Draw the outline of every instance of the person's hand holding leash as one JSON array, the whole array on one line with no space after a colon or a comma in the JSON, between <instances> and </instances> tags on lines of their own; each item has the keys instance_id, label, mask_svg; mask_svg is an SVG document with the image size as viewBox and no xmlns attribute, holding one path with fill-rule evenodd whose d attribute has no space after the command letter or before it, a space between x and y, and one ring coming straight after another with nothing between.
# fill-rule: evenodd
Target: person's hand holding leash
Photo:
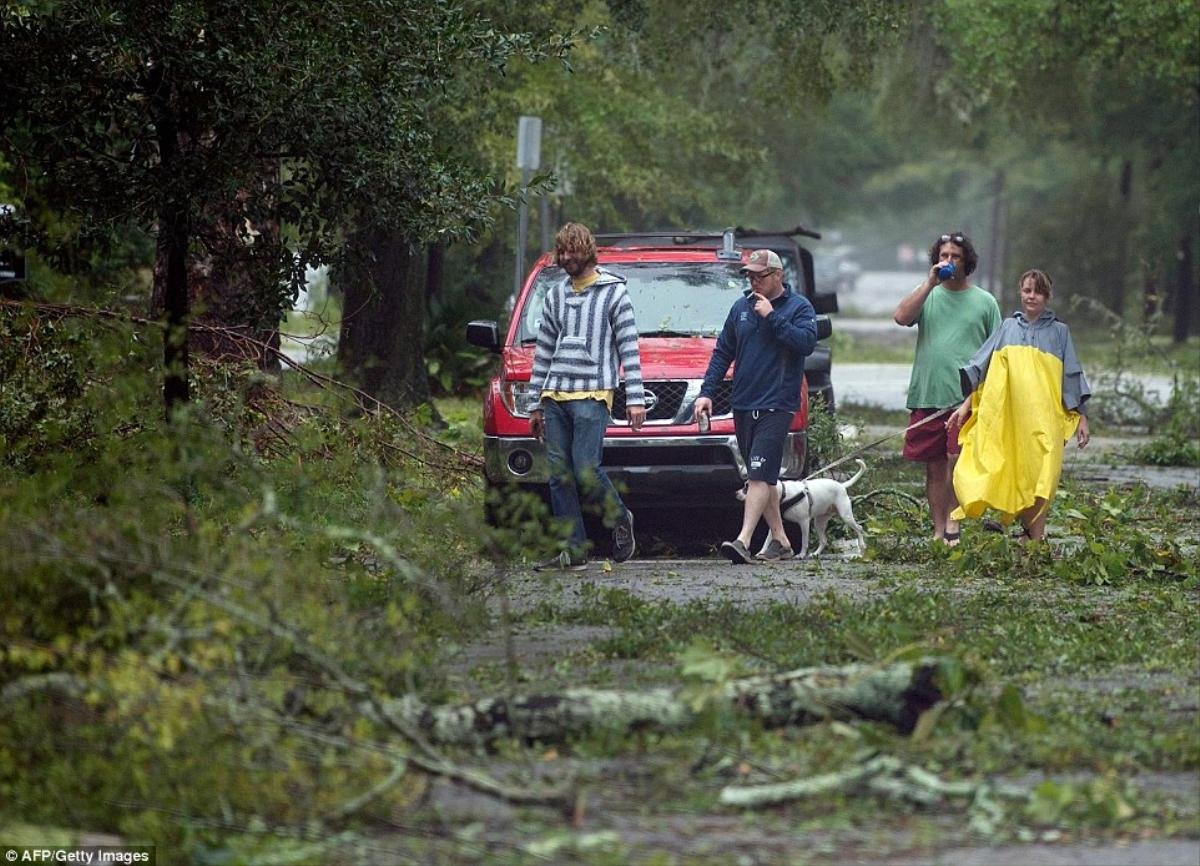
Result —
<instances>
[{"instance_id":1,"label":"person's hand holding leash","mask_svg":"<svg viewBox=\"0 0 1200 866\"><path fill-rule=\"evenodd\" d=\"M530 426L531 434L540 442L544 441L545 427L544 414L542 409L534 409L530 415Z\"/></svg>"},{"instance_id":2,"label":"person's hand holding leash","mask_svg":"<svg viewBox=\"0 0 1200 866\"><path fill-rule=\"evenodd\" d=\"M959 430L969 417L971 409L971 402L969 396L950 416L946 423L947 430L954 431Z\"/></svg>"}]
</instances>

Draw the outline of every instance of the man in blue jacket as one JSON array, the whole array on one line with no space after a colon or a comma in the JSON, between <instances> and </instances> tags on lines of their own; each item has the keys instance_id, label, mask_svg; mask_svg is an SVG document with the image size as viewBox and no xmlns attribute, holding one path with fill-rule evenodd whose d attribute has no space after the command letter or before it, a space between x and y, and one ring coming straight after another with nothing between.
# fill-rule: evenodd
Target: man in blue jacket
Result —
<instances>
[{"instance_id":1,"label":"man in blue jacket","mask_svg":"<svg viewBox=\"0 0 1200 866\"><path fill-rule=\"evenodd\" d=\"M774 487L778 480L787 433L800 401L805 357L813 352L817 338L815 311L807 299L791 290L783 281L782 261L772 250L754 250L741 272L750 280L750 292L733 304L715 347L694 410L696 420L712 412L712 398L730 366L734 362L731 402L738 446L749 475L741 530L735 540L721 543L721 552L736 564L750 563L755 557L747 550L760 518L766 519L771 535L759 558L775 560L792 556Z\"/></svg>"}]
</instances>

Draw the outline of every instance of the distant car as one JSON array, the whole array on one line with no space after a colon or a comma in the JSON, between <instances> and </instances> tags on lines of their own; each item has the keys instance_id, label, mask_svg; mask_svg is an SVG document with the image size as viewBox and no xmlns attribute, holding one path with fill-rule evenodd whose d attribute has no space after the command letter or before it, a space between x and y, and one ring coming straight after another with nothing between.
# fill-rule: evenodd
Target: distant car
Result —
<instances>
[{"instance_id":1,"label":"distant car","mask_svg":"<svg viewBox=\"0 0 1200 866\"><path fill-rule=\"evenodd\" d=\"M733 304L749 287L740 269L752 248L737 248L731 230L717 247L678 245L657 238L597 236L599 265L625 277L636 316L648 419L639 432L632 431L626 419L623 385L615 393L612 422L605 435L602 465L615 483L623 484L638 509L740 511L734 494L744 481L745 470L734 434L728 376L716 392L710 432L701 434L691 416L718 335ZM548 499L548 475L544 445L531 436L526 402L537 334L546 291L565 276L549 255L543 255L535 264L516 299L505 335L494 320L468 323L467 341L500 355L500 367L485 396L483 410L485 473L490 488L531 490ZM783 460L783 476L802 478L807 454L808 384L802 379L799 408L794 415ZM829 336L831 328L827 315L818 316L818 339Z\"/></svg>"},{"instance_id":2,"label":"distant car","mask_svg":"<svg viewBox=\"0 0 1200 866\"><path fill-rule=\"evenodd\" d=\"M819 252L816 261L816 274L820 284L829 287L835 292L853 293L863 270L856 257L856 251L853 246L841 244Z\"/></svg>"}]
</instances>

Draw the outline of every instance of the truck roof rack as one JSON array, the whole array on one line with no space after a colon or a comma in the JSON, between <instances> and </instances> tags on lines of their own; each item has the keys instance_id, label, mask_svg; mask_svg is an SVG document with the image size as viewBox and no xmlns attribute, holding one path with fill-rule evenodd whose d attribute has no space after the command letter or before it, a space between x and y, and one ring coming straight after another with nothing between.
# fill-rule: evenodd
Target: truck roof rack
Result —
<instances>
[{"instance_id":1,"label":"truck roof rack","mask_svg":"<svg viewBox=\"0 0 1200 866\"><path fill-rule=\"evenodd\" d=\"M729 228L724 232L702 231L660 231L617 233L601 233L594 235L598 244L608 246L625 246L640 245L646 242L659 242L652 245L698 245L697 241L721 241ZM732 228L734 238L749 238L775 236L794 236L799 235L820 240L821 234L798 224L795 228L777 230L757 229L738 226Z\"/></svg>"}]
</instances>

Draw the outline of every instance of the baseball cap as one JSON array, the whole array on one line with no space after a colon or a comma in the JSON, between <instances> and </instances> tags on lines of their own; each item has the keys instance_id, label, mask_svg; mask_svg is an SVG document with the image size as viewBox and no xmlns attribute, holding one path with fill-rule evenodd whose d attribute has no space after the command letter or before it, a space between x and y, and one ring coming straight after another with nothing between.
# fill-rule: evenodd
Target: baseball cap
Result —
<instances>
[{"instance_id":1,"label":"baseball cap","mask_svg":"<svg viewBox=\"0 0 1200 866\"><path fill-rule=\"evenodd\" d=\"M741 268L741 273L759 273L770 270L782 269L782 263L780 257L773 251L766 249L759 249L752 252L747 262Z\"/></svg>"}]
</instances>

